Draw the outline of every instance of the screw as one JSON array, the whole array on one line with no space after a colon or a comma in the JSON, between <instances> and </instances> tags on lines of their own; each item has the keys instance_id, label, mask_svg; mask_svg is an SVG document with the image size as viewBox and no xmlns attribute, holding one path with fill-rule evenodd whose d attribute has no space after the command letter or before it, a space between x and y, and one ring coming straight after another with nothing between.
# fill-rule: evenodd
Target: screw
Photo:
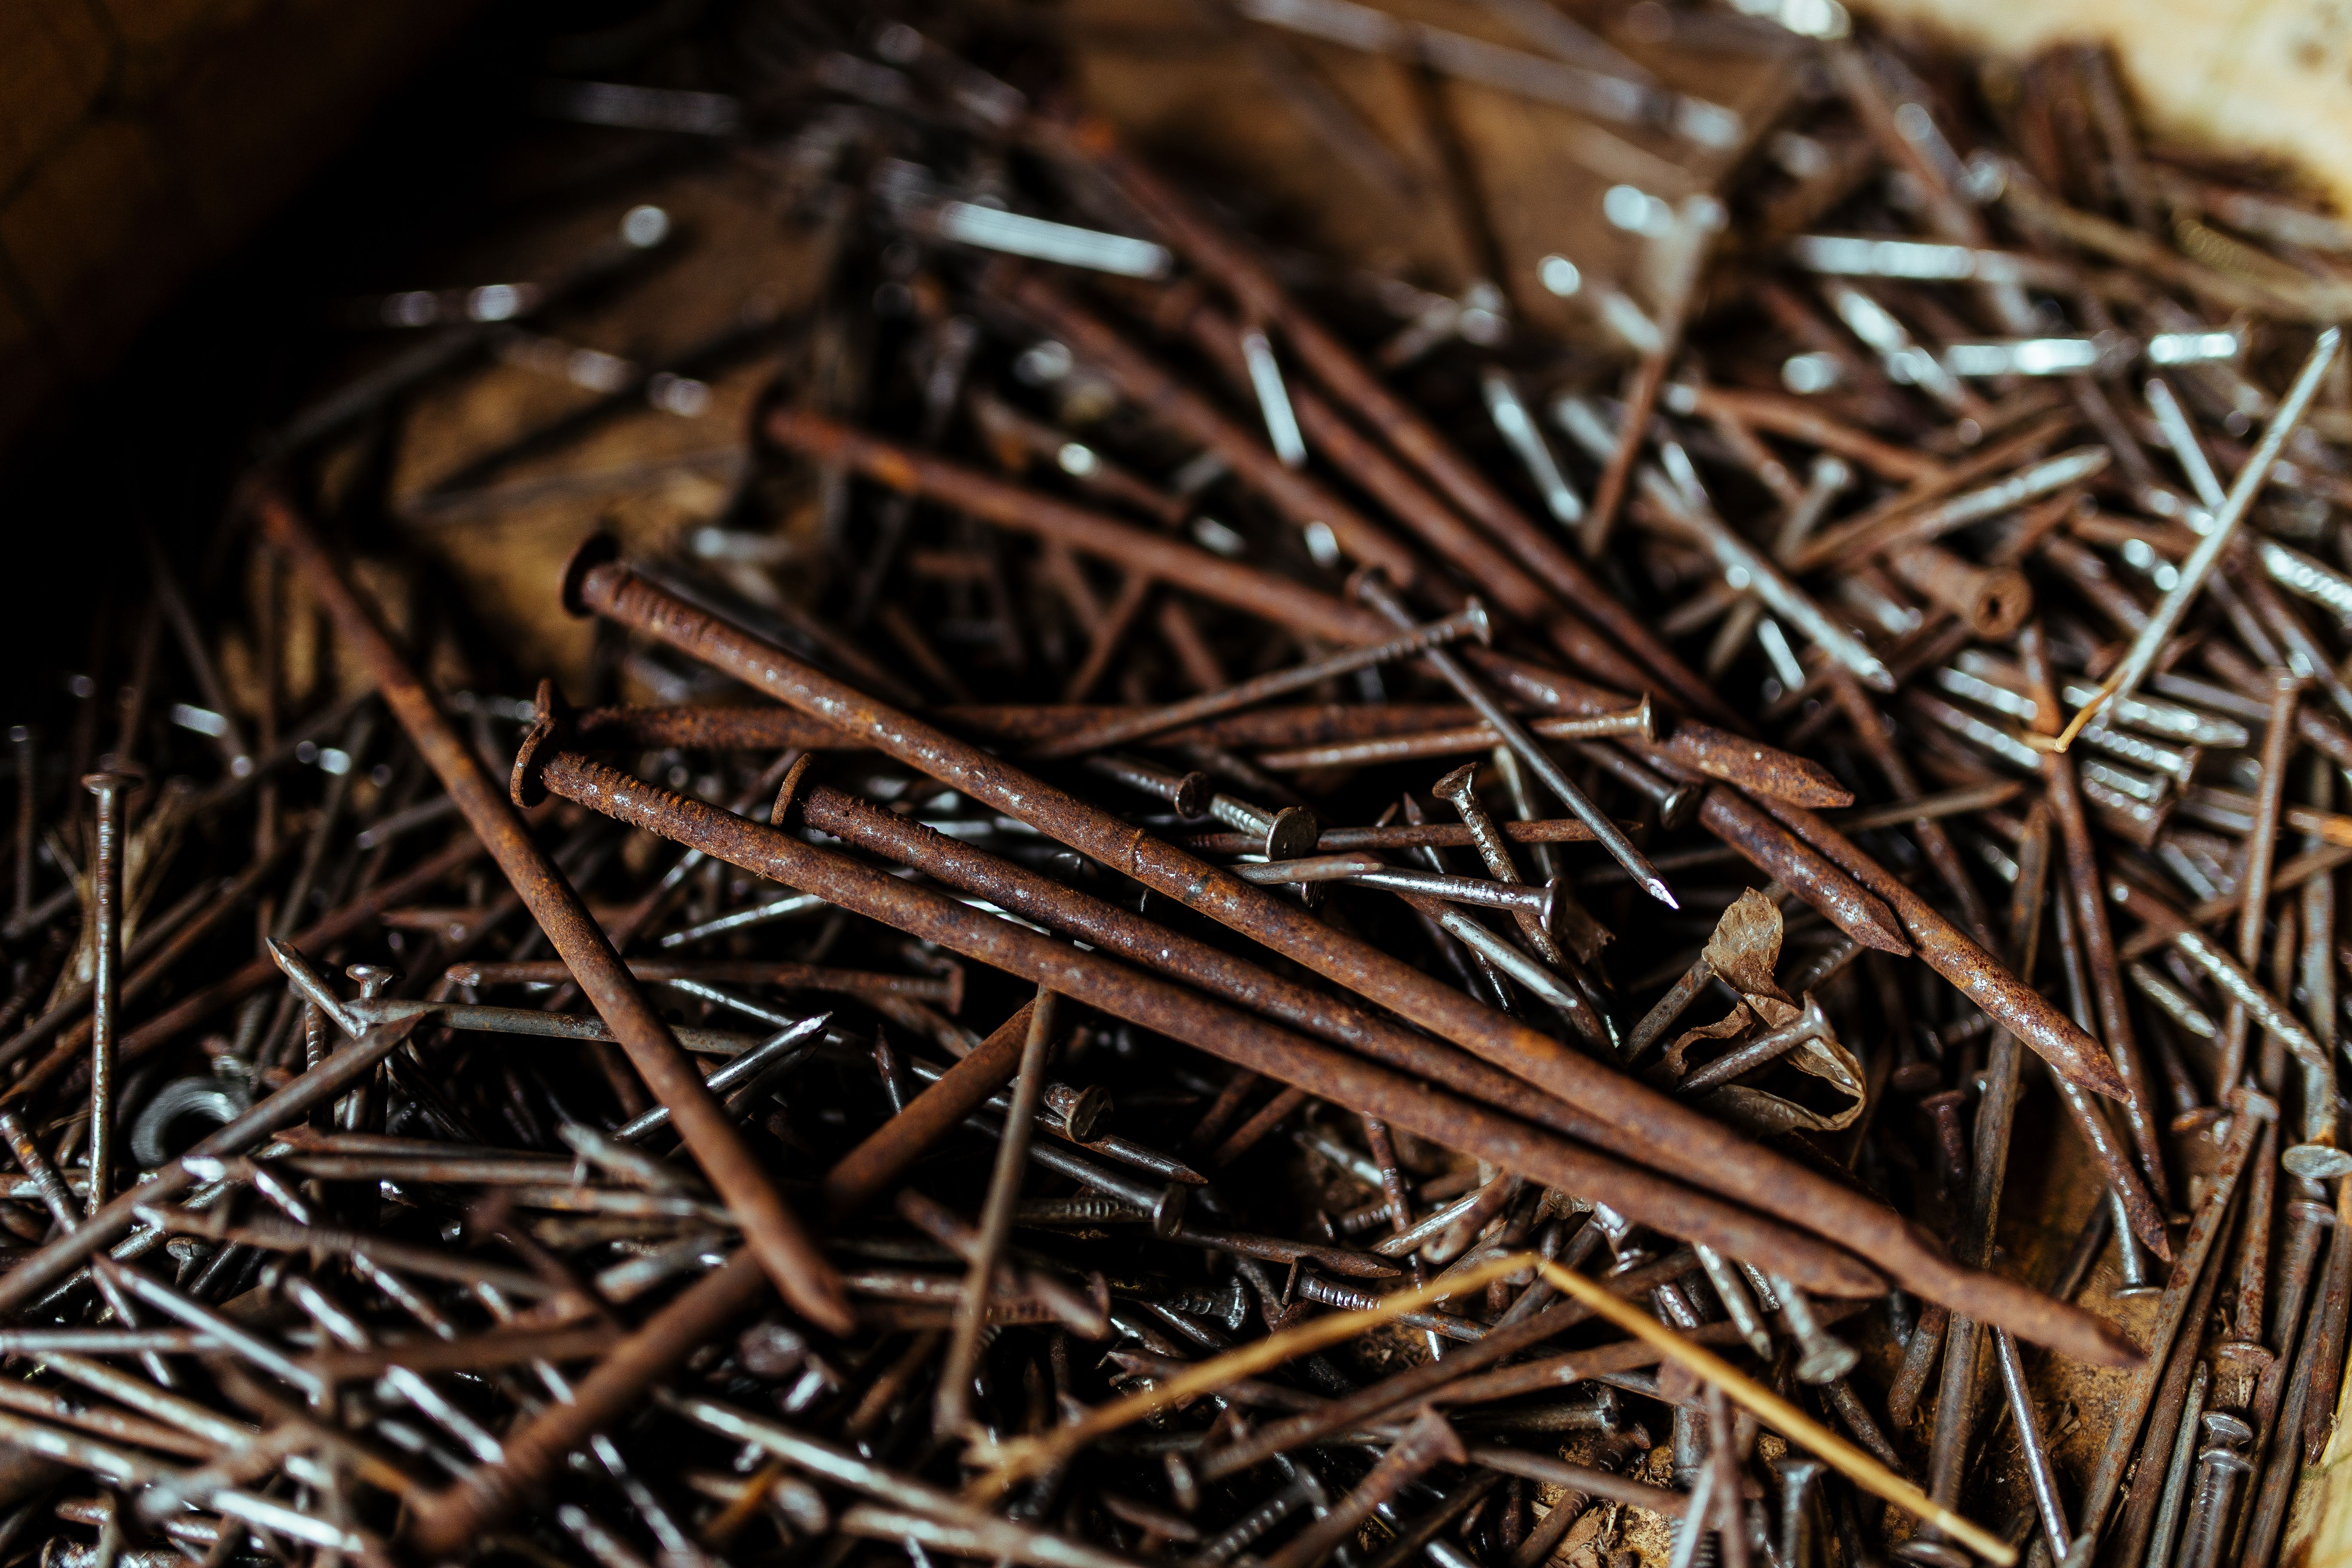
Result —
<instances>
[{"instance_id":1,"label":"screw","mask_svg":"<svg viewBox=\"0 0 2352 1568\"><path fill-rule=\"evenodd\" d=\"M750 1250L763 1260L781 1294L814 1321L845 1332L856 1321L837 1273L815 1247L664 1021L651 1007L561 868L532 837L512 801L499 791L441 710L433 693L392 644L289 501L272 489L254 498L261 531L300 576L442 782L580 983L638 1069L672 1110L677 1130L745 1230ZM551 738L554 724L543 718L526 736L515 766L527 776L531 754ZM474 1520L442 1519L459 1541L474 1534Z\"/></svg>"},{"instance_id":2,"label":"screw","mask_svg":"<svg viewBox=\"0 0 2352 1568\"><path fill-rule=\"evenodd\" d=\"M1150 1215L1115 1198L1106 1196L1024 1200L1015 1210L1016 1224L1042 1226L1146 1221Z\"/></svg>"},{"instance_id":3,"label":"screw","mask_svg":"<svg viewBox=\"0 0 2352 1568\"><path fill-rule=\"evenodd\" d=\"M1025 1152L1029 1162L1070 1177L1139 1211L1150 1221L1156 1235L1171 1237L1181 1227L1194 1188L1190 1184L1172 1179L1159 1186L1066 1152L1051 1142L1032 1142ZM966 1124L992 1138L1003 1138L1005 1119L982 1110L967 1117Z\"/></svg>"},{"instance_id":4,"label":"screw","mask_svg":"<svg viewBox=\"0 0 2352 1568\"><path fill-rule=\"evenodd\" d=\"M1239 1331L1245 1319L1248 1297L1245 1286L1238 1276L1230 1276L1221 1286L1208 1289L1175 1289L1151 1299L1154 1305L1195 1316L1208 1317L1223 1324L1229 1331Z\"/></svg>"},{"instance_id":5,"label":"screw","mask_svg":"<svg viewBox=\"0 0 2352 1568\"><path fill-rule=\"evenodd\" d=\"M1370 1310L1379 1309L1381 1300L1377 1293L1338 1283L1318 1274L1302 1271L1297 1278L1297 1293L1298 1299L1344 1310ZM1438 1311L1420 1310L1397 1313L1394 1321L1416 1328L1430 1330L1456 1341L1474 1342L1486 1334L1486 1326L1470 1319Z\"/></svg>"}]
</instances>

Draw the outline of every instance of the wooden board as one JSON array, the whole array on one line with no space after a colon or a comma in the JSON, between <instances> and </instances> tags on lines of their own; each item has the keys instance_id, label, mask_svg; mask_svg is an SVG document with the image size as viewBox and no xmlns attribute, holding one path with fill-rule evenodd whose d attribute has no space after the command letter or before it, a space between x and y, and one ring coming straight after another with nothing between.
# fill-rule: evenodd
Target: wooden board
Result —
<instances>
[{"instance_id":1,"label":"wooden board","mask_svg":"<svg viewBox=\"0 0 2352 1568\"><path fill-rule=\"evenodd\" d=\"M65 414L71 391L109 371L148 321L203 268L230 255L345 142L380 99L446 42L478 0L404 0L399 5L349 5L338 0L12 0L0 6L0 454L37 425Z\"/></svg>"},{"instance_id":2,"label":"wooden board","mask_svg":"<svg viewBox=\"0 0 2352 1568\"><path fill-rule=\"evenodd\" d=\"M2067 42L2095 41L2109 45L2137 106L2160 132L2230 153L2267 155L2305 172L2343 208L2352 205L2352 8L2326 0L1871 0L1861 8L1893 26L1926 27L1971 48L2020 57Z\"/></svg>"}]
</instances>

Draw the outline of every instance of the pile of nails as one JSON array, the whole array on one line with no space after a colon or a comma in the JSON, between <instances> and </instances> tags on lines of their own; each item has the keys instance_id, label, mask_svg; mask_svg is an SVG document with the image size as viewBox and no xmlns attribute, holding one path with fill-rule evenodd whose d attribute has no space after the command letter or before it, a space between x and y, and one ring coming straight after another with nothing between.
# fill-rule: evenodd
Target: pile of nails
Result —
<instances>
[{"instance_id":1,"label":"pile of nails","mask_svg":"<svg viewBox=\"0 0 2352 1568\"><path fill-rule=\"evenodd\" d=\"M1506 45L1324 0L1286 0L1240 21L1579 109L1612 145L1742 147L1709 195L1612 186L1592 217L1643 237L1629 277L1544 258L1543 285L1594 305L1576 342L1521 324L1492 284L1380 322L1360 287L1084 111L1035 36L780 4L671 46L662 84L551 83L539 107L772 174L779 216L833 237L819 302L795 319L719 552L585 540L534 592L595 630L597 689L451 680L448 645L386 628L400 541L359 567L321 499L356 431L410 396L518 364L599 380L613 406L707 418L710 386L564 345L572 290L659 290L633 255L694 240L639 204L605 245L538 281L396 294L370 314L384 353L279 422L235 502L233 539L266 586L248 607L152 549L63 721L19 727L0 1128L17 1169L0 1202L0 1542L54 1568L499 1560L671 1568L743 1562L1534 1568L2269 1564L2305 1467L2330 1458L2352 1269L2340 1202L2336 873L2352 856L2352 382L2332 321L2352 306L2352 230L2245 171L2146 146L2104 57L2071 47L1996 78L1858 34L1834 4L1633 10L1785 58L1795 88L1761 124L1657 79L1543 0L1492 5ZM812 480L825 500L811 550L777 497ZM342 679L286 695L297 642Z\"/></svg>"}]
</instances>

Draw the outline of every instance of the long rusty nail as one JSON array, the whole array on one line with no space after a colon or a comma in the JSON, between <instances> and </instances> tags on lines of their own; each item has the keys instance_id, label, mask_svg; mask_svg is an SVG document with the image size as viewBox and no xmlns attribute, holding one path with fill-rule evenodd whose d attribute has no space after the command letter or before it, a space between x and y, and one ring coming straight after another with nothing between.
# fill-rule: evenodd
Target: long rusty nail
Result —
<instances>
[{"instance_id":1,"label":"long rusty nail","mask_svg":"<svg viewBox=\"0 0 2352 1568\"><path fill-rule=\"evenodd\" d=\"M1012 1097L972 1247L961 1304L950 1339L934 1406L933 1430L940 1437L959 1434L968 1423L970 1386L979 1346L979 1336L994 1289L996 1273L1027 1162L1029 1137L1045 1094L1046 1055L1054 1038L1059 998L1042 985L1034 1000L1018 1068L1011 1086Z\"/></svg>"},{"instance_id":2,"label":"long rusty nail","mask_svg":"<svg viewBox=\"0 0 2352 1568\"><path fill-rule=\"evenodd\" d=\"M1841 833L1807 809L1769 798L1759 804L1895 910L1923 960L2068 1079L2112 1098L2124 1098L2124 1084L2106 1055L2082 1030Z\"/></svg>"},{"instance_id":3,"label":"long rusty nail","mask_svg":"<svg viewBox=\"0 0 2352 1568\"><path fill-rule=\"evenodd\" d=\"M662 1020L648 1005L584 905L448 723L428 689L415 677L285 499L265 489L254 500L264 531L290 561L368 667L386 701L541 924L658 1100L669 1107L682 1136L743 1225L753 1251L771 1270L780 1290L816 1321L845 1331L856 1321L829 1264L822 1258Z\"/></svg>"},{"instance_id":4,"label":"long rusty nail","mask_svg":"<svg viewBox=\"0 0 2352 1568\"><path fill-rule=\"evenodd\" d=\"M1041 122L1041 133L1055 145L1103 170L1149 216L1172 247L1229 290L1248 314L1276 327L1312 375L1465 516L1484 529L1563 604L1583 616L1695 710L1731 717L1711 689L1686 668L1662 638L1586 570L1558 541L1535 525L1425 417L1391 390L1357 354L1297 302L1267 266L1197 209L1171 184L1119 146L1107 126L1091 121L1073 127Z\"/></svg>"},{"instance_id":5,"label":"long rusty nail","mask_svg":"<svg viewBox=\"0 0 2352 1568\"><path fill-rule=\"evenodd\" d=\"M824 717L884 750L921 756L924 770L993 806L1050 822L1057 837L1188 902L1224 913L1320 973L1344 972L1366 994L1522 1072L1538 1071L1588 1110L1609 1106L1593 1134L1607 1146L1623 1144L1629 1126L1656 1118L1654 1095L1630 1096L1609 1073L1575 1069L1560 1048L1528 1029L1512 1027L1439 984L1353 945L1261 894L1259 902L1238 898L1240 884L1052 790L903 714L883 713L870 700L666 596L593 550L568 573L567 603L635 625L805 710L821 707ZM1936 1278L1932 1295L1950 1292L1960 1279L1920 1256L1919 1245L1831 1186L1775 1160L1772 1182L1794 1182L1806 1192L1803 1207L1920 1283ZM2003 1321L2029 1338L2059 1335L2092 1360L2131 1362L2137 1354L2084 1315L2052 1308L2030 1293L1971 1274L1967 1288L1990 1320ZM1750 1193L1762 1188L1753 1153L1699 1116L1675 1120L1674 1158L1701 1163Z\"/></svg>"},{"instance_id":6,"label":"long rusty nail","mask_svg":"<svg viewBox=\"0 0 2352 1568\"><path fill-rule=\"evenodd\" d=\"M2130 1221L2129 1229L2159 1258L2169 1262L2171 1251L2163 1214L2126 1150L2118 1144L2104 1109L2078 1086L2053 1074L2071 1116ZM2083 948L2074 921L2074 900L2061 900L2054 910L2069 1010L2087 1033L2092 1020L2087 981L2084 973Z\"/></svg>"},{"instance_id":7,"label":"long rusty nail","mask_svg":"<svg viewBox=\"0 0 2352 1568\"><path fill-rule=\"evenodd\" d=\"M787 833L741 820L691 798L674 796L572 754L528 749L519 764L526 789L545 788L775 878L822 890L830 900L1035 980L1056 973L1062 993L1167 1034L1194 1039L1231 1060L1303 1081L1318 1094L1399 1122L1423 1135L1474 1149L1486 1142L1492 1113L1468 1101L1444 1100L1370 1064L1347 1062L1298 1037L1143 975L1113 970L1107 962L807 846ZM1531 1174L1584 1191L1624 1190L1628 1211L1652 1208L1665 1193L1645 1174L1571 1154L1564 1142L1534 1142L1532 1131L1519 1134ZM1670 1201L1676 1226L1716 1232L1727 1215L1716 1201L1679 1189ZM1756 1257L1758 1246L1776 1247L1791 1258L1811 1250L1787 1233L1769 1234L1740 1221L1726 1250ZM1085 1163L1040 1145L1033 1156L1075 1174L1092 1170ZM1832 1276L1853 1274L1854 1267L1837 1255L1809 1258L1805 1267ZM1580 1166L1575 1178L1542 1171L1565 1158ZM1083 1179L1104 1184L1108 1173L1095 1172Z\"/></svg>"},{"instance_id":8,"label":"long rusty nail","mask_svg":"<svg viewBox=\"0 0 2352 1568\"><path fill-rule=\"evenodd\" d=\"M94 1215L110 1196L117 1125L116 1079L120 1058L118 1037L121 981L119 972L122 958L124 797L141 781L134 775L115 771L88 774L82 783L96 798L95 830L92 846L90 901L93 954L89 1153L89 1182L86 1211Z\"/></svg>"},{"instance_id":9,"label":"long rusty nail","mask_svg":"<svg viewBox=\"0 0 2352 1568\"><path fill-rule=\"evenodd\" d=\"M1830 689L1853 732L1899 799L1916 798L1920 793L1916 778L1881 714L1856 681L1841 670L1832 670ZM1916 822L1911 826L1919 844L1941 879L1958 900L1964 918L1982 941L1990 941L1990 920L1979 893L1963 868L1958 851L1940 822Z\"/></svg>"}]
</instances>

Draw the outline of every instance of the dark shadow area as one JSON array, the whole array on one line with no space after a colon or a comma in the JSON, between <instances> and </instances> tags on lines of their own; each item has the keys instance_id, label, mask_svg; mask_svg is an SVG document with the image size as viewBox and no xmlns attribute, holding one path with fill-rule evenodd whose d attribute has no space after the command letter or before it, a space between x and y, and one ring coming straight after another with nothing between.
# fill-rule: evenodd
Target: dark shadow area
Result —
<instances>
[{"instance_id":1,"label":"dark shadow area","mask_svg":"<svg viewBox=\"0 0 2352 1568\"><path fill-rule=\"evenodd\" d=\"M355 359L354 337L331 314L343 294L410 285L448 237L471 233L491 216L574 195L580 158L560 155L580 129L547 125L529 113L530 84L551 68L595 69L598 52L636 55L702 5L504 0L488 6L430 67L371 116L361 134L231 260L196 278L110 375L78 393L0 466L16 603L0 623L0 659L13 675L0 724L33 723L56 735L71 726L76 676L120 683L125 671L90 668L94 647L121 660L130 639L107 633L105 623L144 602L140 535L152 531L172 559L205 621L206 598L231 588L243 535L232 516L231 492L269 427ZM591 169L614 164L609 141Z\"/></svg>"}]
</instances>

